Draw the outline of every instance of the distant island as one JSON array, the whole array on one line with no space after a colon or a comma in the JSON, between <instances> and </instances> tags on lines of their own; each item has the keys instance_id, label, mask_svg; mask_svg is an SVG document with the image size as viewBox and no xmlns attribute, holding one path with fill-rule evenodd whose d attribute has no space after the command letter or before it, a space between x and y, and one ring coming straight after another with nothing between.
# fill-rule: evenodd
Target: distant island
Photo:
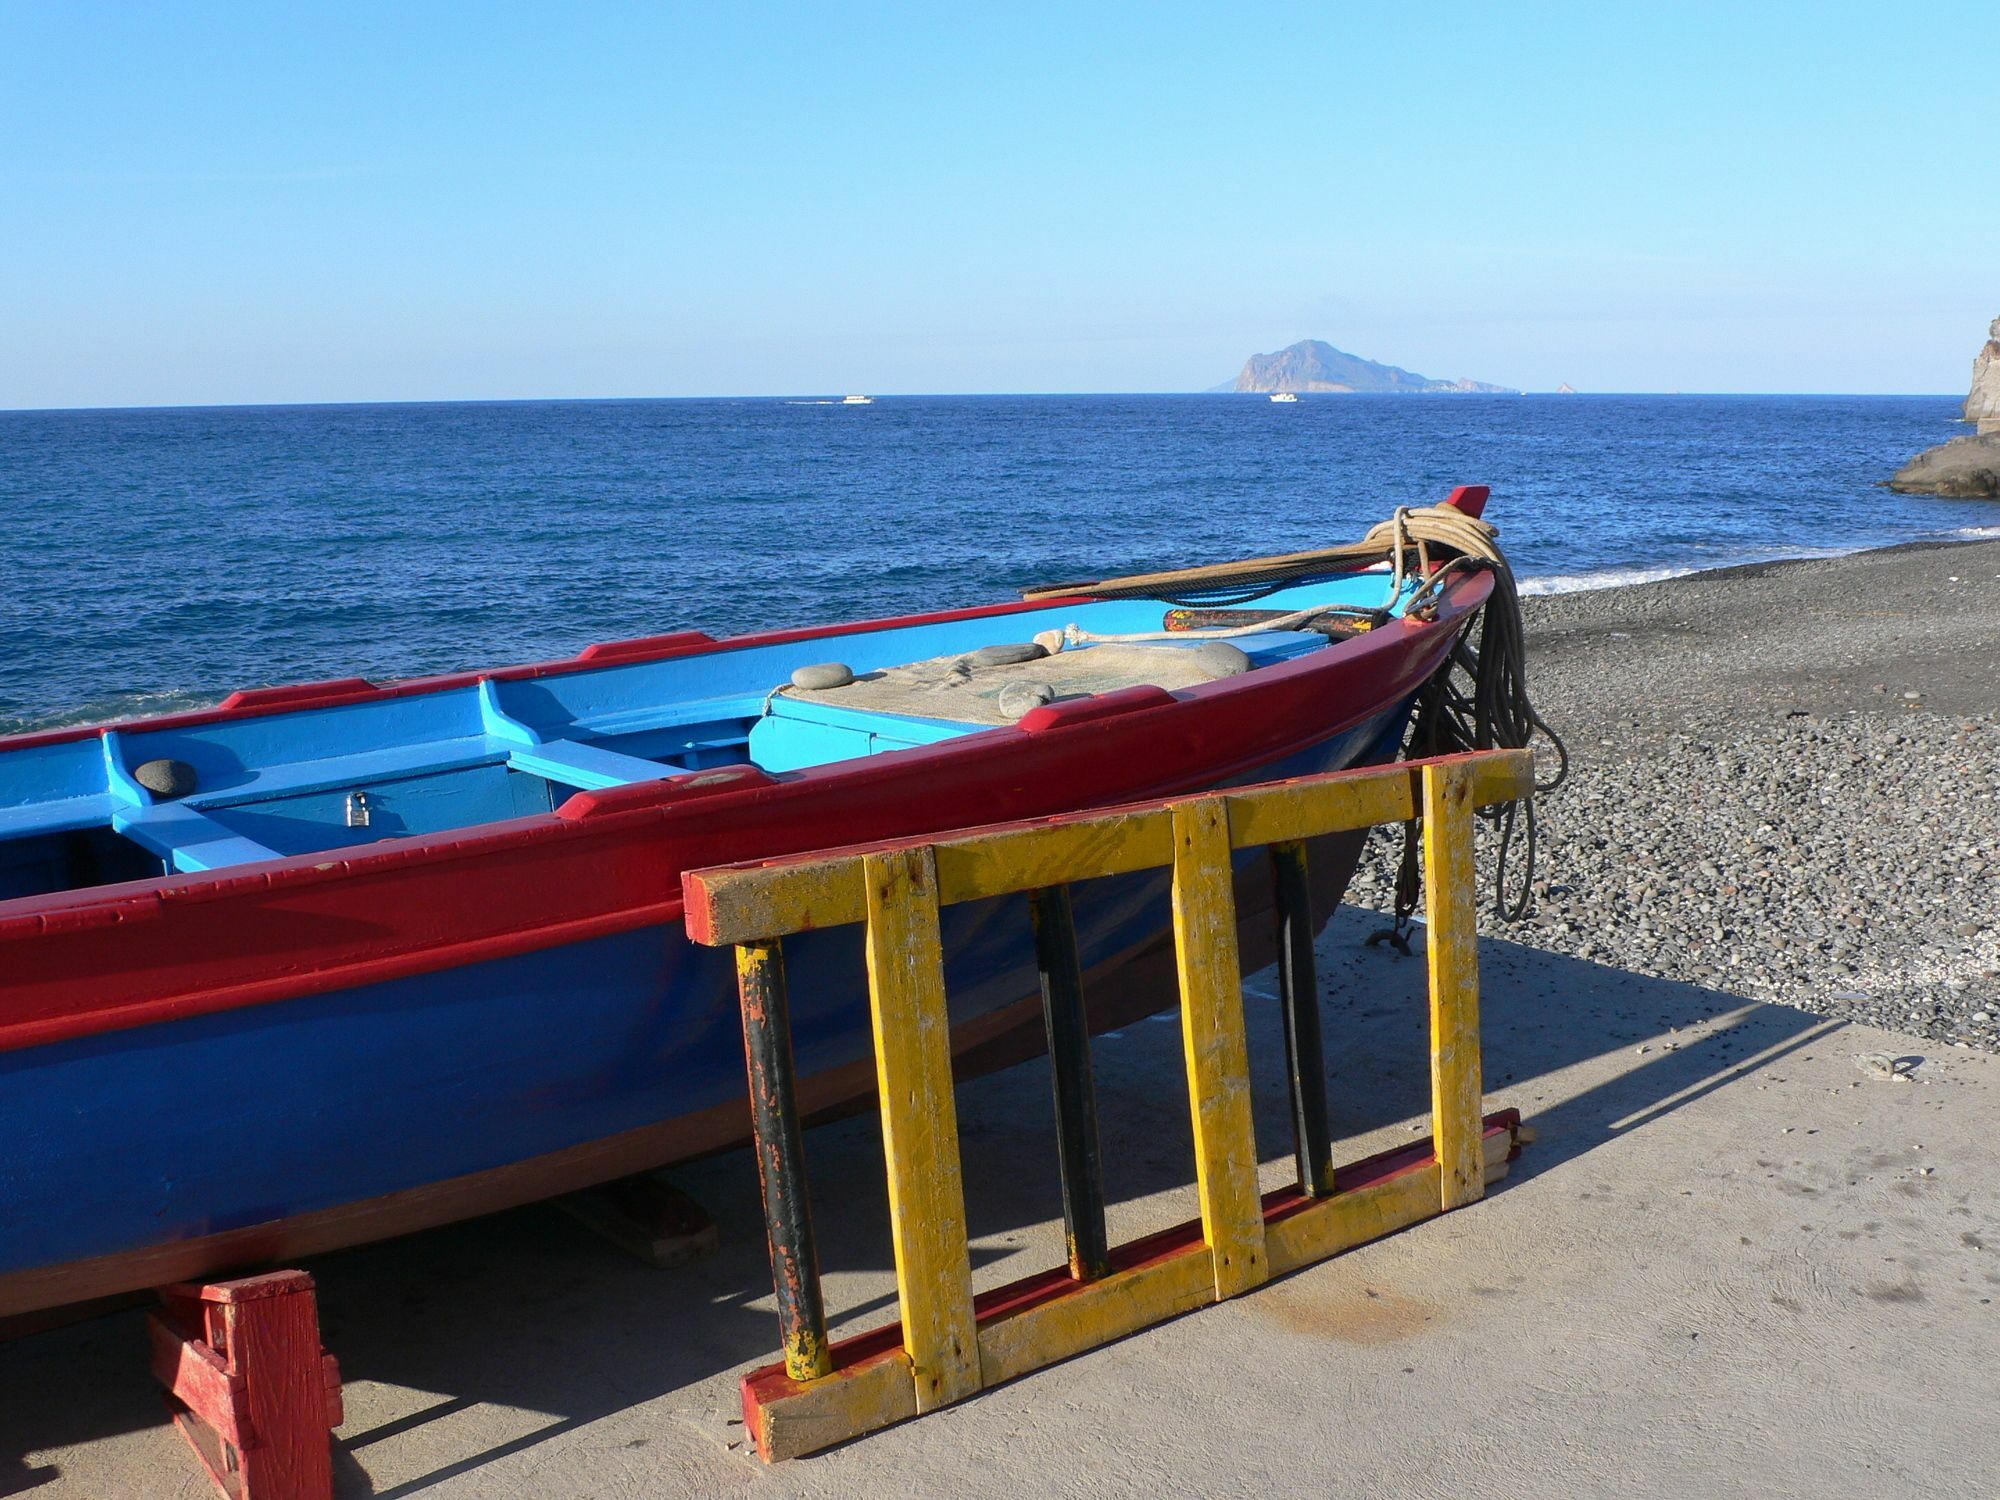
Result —
<instances>
[{"instance_id":1,"label":"distant island","mask_svg":"<svg viewBox=\"0 0 2000 1500\"><path fill-rule=\"evenodd\" d=\"M1275 353L1251 355L1233 383L1225 382L1212 391L1326 393L1474 393L1519 394L1509 388L1467 379L1437 380L1347 353L1319 340L1305 339Z\"/></svg>"}]
</instances>

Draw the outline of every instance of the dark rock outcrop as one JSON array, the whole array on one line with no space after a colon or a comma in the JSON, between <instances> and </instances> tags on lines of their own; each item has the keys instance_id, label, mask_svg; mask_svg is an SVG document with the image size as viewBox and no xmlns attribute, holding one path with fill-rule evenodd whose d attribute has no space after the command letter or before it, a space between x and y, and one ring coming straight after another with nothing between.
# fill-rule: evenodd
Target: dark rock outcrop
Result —
<instances>
[{"instance_id":1,"label":"dark rock outcrop","mask_svg":"<svg viewBox=\"0 0 2000 1500\"><path fill-rule=\"evenodd\" d=\"M1508 388L1464 379L1454 381L1434 380L1403 369L1351 355L1319 340L1303 340L1275 353L1252 355L1230 389L1240 392L1352 393L1357 392L1420 393L1463 392L1513 394Z\"/></svg>"},{"instance_id":2,"label":"dark rock outcrop","mask_svg":"<svg viewBox=\"0 0 2000 1500\"><path fill-rule=\"evenodd\" d=\"M1918 454L1887 482L1889 489L1904 493L1927 494L1953 498L2000 498L2000 431L1960 437Z\"/></svg>"},{"instance_id":3,"label":"dark rock outcrop","mask_svg":"<svg viewBox=\"0 0 2000 1500\"><path fill-rule=\"evenodd\" d=\"M1956 438L1916 455L1885 484L1897 492L1956 498L2000 498L2000 317L1989 327L1989 338L1975 359L1972 386L1963 409L1964 419L1979 424L1974 435Z\"/></svg>"}]
</instances>

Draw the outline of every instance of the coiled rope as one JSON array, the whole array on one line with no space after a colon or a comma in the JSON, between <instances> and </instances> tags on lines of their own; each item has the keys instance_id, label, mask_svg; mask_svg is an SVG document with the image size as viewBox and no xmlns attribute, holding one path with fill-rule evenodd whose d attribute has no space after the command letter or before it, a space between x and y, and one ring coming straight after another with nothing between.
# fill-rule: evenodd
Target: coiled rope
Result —
<instances>
[{"instance_id":1,"label":"coiled rope","mask_svg":"<svg viewBox=\"0 0 2000 1500\"><path fill-rule=\"evenodd\" d=\"M1485 605L1461 629L1444 664L1419 692L1403 755L1412 758L1494 748L1529 748L1538 736L1547 742L1556 768L1535 786L1535 794L1551 793L1567 778L1567 746L1535 709L1528 693L1525 636L1518 589L1493 524L1442 504L1401 508L1353 544L1228 564L1023 590L1026 599L1082 594L1094 598L1156 598L1171 604L1224 607L1248 603L1304 581L1347 574L1374 562L1390 563L1387 607L1401 602L1406 617L1431 618L1448 579L1482 567L1493 574L1493 591ZM1481 814L1500 831L1495 876L1495 912L1504 921L1518 921L1531 911L1539 826L1533 796ZM1405 824L1392 928L1368 939L1391 942L1407 953L1420 891L1421 819ZM1252 625L1220 630L1099 635L1069 625L1063 632L1065 643L1219 639L1286 627L1329 612L1321 606ZM1518 835L1522 869L1517 888L1510 895L1508 872Z\"/></svg>"},{"instance_id":2,"label":"coiled rope","mask_svg":"<svg viewBox=\"0 0 2000 1500\"><path fill-rule=\"evenodd\" d=\"M1546 778L1538 777L1530 796L1480 813L1499 830L1494 881L1495 915L1512 923L1532 912L1534 871L1538 848L1537 795L1552 792L1566 780L1569 764L1566 744L1534 707L1527 686L1525 629L1516 582L1504 557L1487 560L1493 574L1494 590L1484 606L1459 634L1446 661L1419 692L1403 754L1409 759L1495 748L1530 748L1538 736L1546 742L1555 766ZM1369 941L1391 941L1406 952L1420 893L1421 819L1406 824L1397 875L1393 927ZM1519 835L1520 879L1510 893L1508 871ZM1443 569L1426 581L1434 584Z\"/></svg>"}]
</instances>

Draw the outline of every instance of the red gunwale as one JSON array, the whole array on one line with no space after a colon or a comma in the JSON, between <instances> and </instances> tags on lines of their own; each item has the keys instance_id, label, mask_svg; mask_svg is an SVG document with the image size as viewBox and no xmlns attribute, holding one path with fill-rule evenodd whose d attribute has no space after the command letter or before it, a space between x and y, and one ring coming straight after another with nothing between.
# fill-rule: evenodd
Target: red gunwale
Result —
<instances>
[{"instance_id":1,"label":"red gunwale","mask_svg":"<svg viewBox=\"0 0 2000 1500\"><path fill-rule=\"evenodd\" d=\"M631 808L622 789L572 796L558 812L381 844L359 854L299 856L226 874L188 875L17 900L0 909L0 958L10 977L0 1051L406 977L680 920L682 870L1053 812L1045 787L1067 787L1068 806L1099 806L1198 789L1243 775L1356 724L1418 687L1492 583L1483 572L1453 582L1435 622L1403 621L1329 651L1185 691L1128 713L1031 733L1010 727L771 780L713 784L687 796L684 777L660 781L653 804ZM1217 748L1136 780L1133 763L1157 764L1160 733ZM1312 715L1321 677L1340 677L1357 709L1338 721ZM1251 698L1265 699L1287 731L1257 733ZM628 804L597 810L598 797Z\"/></svg>"}]
</instances>

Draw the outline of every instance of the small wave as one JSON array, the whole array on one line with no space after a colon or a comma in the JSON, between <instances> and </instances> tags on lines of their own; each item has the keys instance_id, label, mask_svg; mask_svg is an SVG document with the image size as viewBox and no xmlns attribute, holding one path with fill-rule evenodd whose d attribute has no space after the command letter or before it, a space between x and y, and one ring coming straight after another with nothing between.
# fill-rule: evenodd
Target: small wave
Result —
<instances>
[{"instance_id":1,"label":"small wave","mask_svg":"<svg viewBox=\"0 0 2000 1500\"><path fill-rule=\"evenodd\" d=\"M1958 528L1949 533L1952 537L1966 540L2000 538L2000 525L1993 526L1974 526Z\"/></svg>"},{"instance_id":2,"label":"small wave","mask_svg":"<svg viewBox=\"0 0 2000 1500\"><path fill-rule=\"evenodd\" d=\"M1575 573L1547 575L1519 580L1518 590L1523 595L1545 595L1584 591L1661 581L1690 575L1701 570L1685 566L1656 566L1599 569Z\"/></svg>"},{"instance_id":3,"label":"small wave","mask_svg":"<svg viewBox=\"0 0 2000 1500\"><path fill-rule=\"evenodd\" d=\"M53 712L34 714L16 714L0 710L0 735L26 734L84 724L116 723L141 718L150 718L214 706L219 700L215 693L180 690L162 690L95 695Z\"/></svg>"},{"instance_id":4,"label":"small wave","mask_svg":"<svg viewBox=\"0 0 2000 1500\"><path fill-rule=\"evenodd\" d=\"M1775 550L1753 549L1734 554L1724 554L1696 565L1668 565L1598 569L1574 573L1543 575L1519 580L1518 591L1523 595L1557 594L1656 582L1731 568L1774 563L1813 561L1850 556L1895 543L1873 542L1858 545L1838 546L1798 546ZM1976 533L2000 536L2000 527L1970 528L1952 535L1967 536Z\"/></svg>"}]
</instances>

